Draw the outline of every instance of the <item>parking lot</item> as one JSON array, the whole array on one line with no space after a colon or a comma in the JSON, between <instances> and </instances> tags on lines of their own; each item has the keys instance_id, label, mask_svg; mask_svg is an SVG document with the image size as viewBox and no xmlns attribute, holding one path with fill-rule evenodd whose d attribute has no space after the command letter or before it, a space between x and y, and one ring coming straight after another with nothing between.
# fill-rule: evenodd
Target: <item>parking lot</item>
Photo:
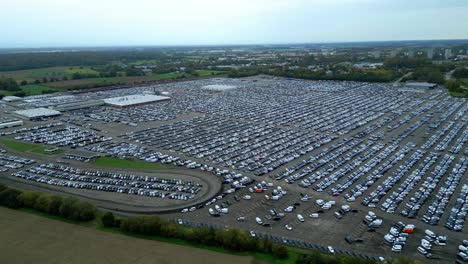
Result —
<instances>
[{"instance_id":1,"label":"parking lot","mask_svg":"<svg viewBox=\"0 0 468 264\"><path fill-rule=\"evenodd\" d=\"M145 92L169 93L170 101L121 109L101 106L67 112L51 121L31 122L20 128L2 130L0 136L20 140L60 146L69 154L79 150L100 155L136 159L153 163L172 164L189 173L201 173L199 178L216 179L223 182L223 195L216 192L202 202L189 204L166 216L185 225L202 223L217 226L235 226L250 230L252 235L266 237L300 247L335 251L372 257L405 255L431 263L453 262L463 239L467 238L466 215L468 211L467 147L468 133L468 105L465 99L451 98L441 89L429 90L423 93L403 92L389 84L323 81L304 81L259 76L241 79L209 79L87 94L72 95L81 100L87 98L96 99ZM57 188L94 193L112 193L125 197L130 195L165 200L174 192L173 199L192 200L208 187L184 181L168 185L159 183L159 178L130 180L126 176L112 177L98 175L88 169L86 174L64 171L67 166L77 169L88 166L77 160L68 160L72 165L59 165L55 162L46 161L1 174L11 178L32 179ZM23 102L17 106L51 104L61 98ZM202 88L213 84L228 85L236 88L219 92ZM437 235L428 243L420 241L427 236L426 229Z\"/></svg>"}]
</instances>

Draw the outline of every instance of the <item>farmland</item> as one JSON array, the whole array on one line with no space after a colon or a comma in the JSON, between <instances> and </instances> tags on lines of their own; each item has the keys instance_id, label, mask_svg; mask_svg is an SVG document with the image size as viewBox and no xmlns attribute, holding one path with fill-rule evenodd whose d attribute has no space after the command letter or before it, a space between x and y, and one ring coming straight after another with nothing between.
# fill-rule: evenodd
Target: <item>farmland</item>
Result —
<instances>
[{"instance_id":1,"label":"farmland","mask_svg":"<svg viewBox=\"0 0 468 264\"><path fill-rule=\"evenodd\" d=\"M4 208L0 208L0 225L6 227L0 230L0 252L2 252L2 261L6 263L80 263L92 261L92 263L174 263L184 263L188 258L192 264L241 263L250 264L254 258L246 256L238 256L189 247L150 240L146 240L102 231L98 231L90 227L72 224L46 218L28 213Z\"/></svg>"}]
</instances>

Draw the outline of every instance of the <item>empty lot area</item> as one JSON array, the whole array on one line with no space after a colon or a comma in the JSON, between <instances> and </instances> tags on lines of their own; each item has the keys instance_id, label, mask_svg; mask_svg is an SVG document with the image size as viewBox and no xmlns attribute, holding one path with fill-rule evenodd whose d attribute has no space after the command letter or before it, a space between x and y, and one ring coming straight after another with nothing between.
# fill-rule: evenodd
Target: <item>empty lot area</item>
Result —
<instances>
[{"instance_id":1,"label":"empty lot area","mask_svg":"<svg viewBox=\"0 0 468 264\"><path fill-rule=\"evenodd\" d=\"M108 233L85 227L57 221L26 213L3 208L0 208L0 226L9 228L0 228L0 253L2 257L2 263L99 263L103 264L110 263L187 263L186 260L190 258L190 263L194 264L201 263L247 263L252 263L252 258L225 254L199 249L123 236L118 234Z\"/></svg>"}]
</instances>

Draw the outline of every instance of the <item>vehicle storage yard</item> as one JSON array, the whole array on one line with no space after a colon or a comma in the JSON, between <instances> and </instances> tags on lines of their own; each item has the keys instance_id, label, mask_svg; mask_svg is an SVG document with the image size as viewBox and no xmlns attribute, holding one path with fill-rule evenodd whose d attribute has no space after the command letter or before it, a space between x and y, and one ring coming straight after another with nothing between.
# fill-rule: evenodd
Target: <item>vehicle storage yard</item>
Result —
<instances>
[{"instance_id":1,"label":"vehicle storage yard","mask_svg":"<svg viewBox=\"0 0 468 264\"><path fill-rule=\"evenodd\" d=\"M167 217L181 224L220 227L236 226L250 231L252 236L265 237L294 246L374 258L406 256L428 263L454 263L464 239L468 239L466 217L468 210L467 144L468 138L468 105L465 99L449 97L444 90L436 88L422 93L401 90L391 84L336 81L306 81L258 76L240 79L209 79L88 93L29 97L21 101L2 104L2 112L14 118L14 111L82 102L150 93L167 95L168 100L122 108L109 105L98 105L62 112L59 116L39 118L35 121L25 120L24 125L0 130L0 138L44 145L51 148L59 147L65 151L49 156L9 149L0 144L0 182L31 189L44 189L76 195L95 201L98 206L126 214L164 212ZM115 157L171 165L175 167L160 170L103 168L78 157L78 153ZM230 87L225 89L209 89L205 87Z\"/></svg>"}]
</instances>

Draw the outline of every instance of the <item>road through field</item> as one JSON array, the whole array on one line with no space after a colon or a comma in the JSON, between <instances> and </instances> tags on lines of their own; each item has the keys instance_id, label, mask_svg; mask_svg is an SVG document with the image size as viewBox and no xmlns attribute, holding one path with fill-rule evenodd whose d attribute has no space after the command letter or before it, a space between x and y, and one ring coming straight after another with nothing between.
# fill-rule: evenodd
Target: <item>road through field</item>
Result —
<instances>
[{"instance_id":1,"label":"road through field","mask_svg":"<svg viewBox=\"0 0 468 264\"><path fill-rule=\"evenodd\" d=\"M246 264L253 263L253 258L226 254L211 251L166 243L135 238L117 234L100 231L95 229L53 220L32 214L0 207L0 247L1 263L33 263L37 264L44 263L50 264L57 263L77 264L82 263L97 263L102 264L119 263L146 264L150 263L165 264L187 263L194 264L212 264L220 263L229 264Z\"/></svg>"}]
</instances>

